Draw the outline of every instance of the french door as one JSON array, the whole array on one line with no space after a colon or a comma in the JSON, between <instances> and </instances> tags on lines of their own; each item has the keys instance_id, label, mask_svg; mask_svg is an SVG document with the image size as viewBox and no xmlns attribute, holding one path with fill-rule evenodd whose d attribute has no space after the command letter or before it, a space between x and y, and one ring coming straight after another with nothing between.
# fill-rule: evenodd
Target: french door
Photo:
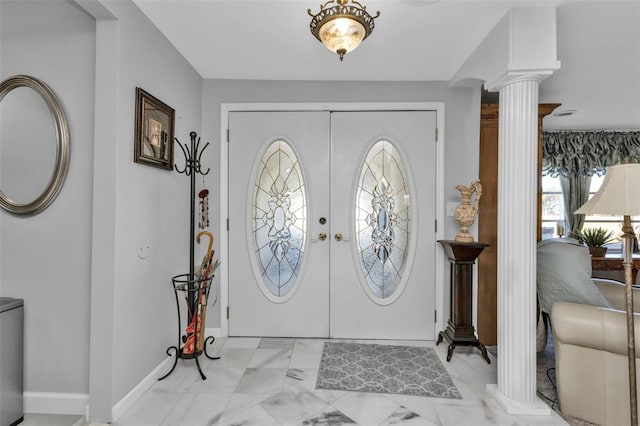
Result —
<instances>
[{"instance_id":1,"label":"french door","mask_svg":"<svg viewBox=\"0 0 640 426\"><path fill-rule=\"evenodd\" d=\"M325 337L329 335L329 241L320 239L321 232L328 235L330 223L321 224L321 218L329 219L329 129L329 112L232 112L229 117L230 142L229 147L229 310L229 336L262 336Z\"/></svg>"},{"instance_id":2,"label":"french door","mask_svg":"<svg viewBox=\"0 0 640 426\"><path fill-rule=\"evenodd\" d=\"M269 336L403 339L434 339L436 170L435 111L306 112L229 112L229 177L229 336Z\"/></svg>"}]
</instances>

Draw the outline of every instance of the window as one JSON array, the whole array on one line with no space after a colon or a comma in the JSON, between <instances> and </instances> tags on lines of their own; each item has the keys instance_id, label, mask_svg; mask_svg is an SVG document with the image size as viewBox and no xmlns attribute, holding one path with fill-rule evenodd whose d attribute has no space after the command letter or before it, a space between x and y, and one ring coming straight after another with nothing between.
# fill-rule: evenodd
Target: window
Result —
<instances>
[{"instance_id":1,"label":"window","mask_svg":"<svg viewBox=\"0 0 640 426\"><path fill-rule=\"evenodd\" d=\"M253 226L254 248L260 267L260 272L264 286L260 288L271 301L281 302L291 296L303 263L305 242L307 233L307 196L301 168L295 153L289 144L282 140L276 140L267 149L262 158L256 180L253 199Z\"/></svg>"},{"instance_id":2,"label":"window","mask_svg":"<svg viewBox=\"0 0 640 426\"><path fill-rule=\"evenodd\" d=\"M558 237L558 222L564 222L564 214L565 216L563 197L559 177L542 176L542 239L554 238ZM612 230L617 237L621 232L622 217L606 216L595 216L586 216L584 227L601 227ZM605 177L593 175L591 179L590 190L590 197L598 191ZM622 252L622 241L619 239L608 245L609 253L618 254ZM632 225L637 235L640 231L640 217L632 217Z\"/></svg>"},{"instance_id":3,"label":"window","mask_svg":"<svg viewBox=\"0 0 640 426\"><path fill-rule=\"evenodd\" d=\"M559 237L557 225L559 221L564 221L564 209L563 198L560 183L560 179L548 176L542 176L542 239L554 238Z\"/></svg>"},{"instance_id":4,"label":"window","mask_svg":"<svg viewBox=\"0 0 640 426\"><path fill-rule=\"evenodd\" d=\"M355 225L358 253L362 275L375 301L384 304L394 301L402 290L399 286L405 267L409 245L412 210L408 180L404 164L398 152L392 143L384 139L375 143L369 151L362 165L356 193Z\"/></svg>"}]
</instances>

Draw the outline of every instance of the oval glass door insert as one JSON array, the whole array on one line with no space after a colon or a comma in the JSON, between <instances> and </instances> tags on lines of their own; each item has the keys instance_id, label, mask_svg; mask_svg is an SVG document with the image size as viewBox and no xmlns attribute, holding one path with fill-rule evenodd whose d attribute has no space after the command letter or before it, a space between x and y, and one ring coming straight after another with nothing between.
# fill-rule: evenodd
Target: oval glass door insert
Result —
<instances>
[{"instance_id":1,"label":"oval glass door insert","mask_svg":"<svg viewBox=\"0 0 640 426\"><path fill-rule=\"evenodd\" d=\"M254 248L262 284L261 289L267 298L275 302L284 302L293 295L303 263L305 242L307 233L307 196L300 163L291 146L283 140L275 140L266 150L258 166L255 185L252 211Z\"/></svg>"},{"instance_id":2,"label":"oval glass door insert","mask_svg":"<svg viewBox=\"0 0 640 426\"><path fill-rule=\"evenodd\" d=\"M370 148L361 167L356 194L355 225L358 256L363 280L366 284L365 291L376 303L388 304L396 300L402 290L401 283L406 282L402 280L408 253L411 224L411 201L409 184L403 162L396 148L388 140L380 140Z\"/></svg>"}]
</instances>

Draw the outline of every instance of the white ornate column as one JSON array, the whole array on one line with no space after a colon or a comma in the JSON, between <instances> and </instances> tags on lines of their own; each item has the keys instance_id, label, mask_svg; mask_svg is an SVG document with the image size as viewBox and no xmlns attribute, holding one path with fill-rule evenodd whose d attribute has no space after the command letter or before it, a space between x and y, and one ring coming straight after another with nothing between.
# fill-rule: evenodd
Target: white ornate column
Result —
<instances>
[{"instance_id":1,"label":"white ornate column","mask_svg":"<svg viewBox=\"0 0 640 426\"><path fill-rule=\"evenodd\" d=\"M527 75L509 75L494 86L500 92L499 109L498 220L498 328L497 385L487 385L487 390L509 414L550 415L550 407L536 396L536 245L538 113L538 87L543 76L534 73Z\"/></svg>"},{"instance_id":2,"label":"white ornate column","mask_svg":"<svg viewBox=\"0 0 640 426\"><path fill-rule=\"evenodd\" d=\"M497 242L498 331L497 384L487 385L487 390L509 414L550 415L551 409L536 396L536 352L535 348L536 304L536 248L538 109L538 91L540 82L561 68L557 56L556 9L551 7L511 8L496 25L452 78L452 86L463 86L477 79L484 81L487 91L499 91L498 237Z\"/></svg>"}]
</instances>

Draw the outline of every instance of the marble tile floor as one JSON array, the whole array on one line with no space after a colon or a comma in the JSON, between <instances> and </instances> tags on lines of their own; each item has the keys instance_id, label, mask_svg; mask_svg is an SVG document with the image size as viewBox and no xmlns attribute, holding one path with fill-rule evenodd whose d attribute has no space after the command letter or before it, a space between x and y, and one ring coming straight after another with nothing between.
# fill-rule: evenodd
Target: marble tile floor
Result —
<instances>
[{"instance_id":1,"label":"marble tile floor","mask_svg":"<svg viewBox=\"0 0 640 426\"><path fill-rule=\"evenodd\" d=\"M404 395L359 393L315 389L317 375L324 339L242 338L218 338L208 353L217 352L222 358L216 361L200 358L207 380L201 381L193 360L179 360L176 370L166 379L155 383L132 407L112 424L116 426L186 426L209 425L231 426L308 425L436 425L440 426L529 425L552 426L569 424L554 412L549 416L508 416L484 390L487 383L496 383L496 360L490 354L492 365L486 363L475 348L457 347L450 362L446 362L447 344L436 346L433 341L357 341L365 343L412 345L434 347L463 399L430 398ZM42 424L25 422L25 426L38 426ZM86 424L71 422L70 426L86 426Z\"/></svg>"}]
</instances>

